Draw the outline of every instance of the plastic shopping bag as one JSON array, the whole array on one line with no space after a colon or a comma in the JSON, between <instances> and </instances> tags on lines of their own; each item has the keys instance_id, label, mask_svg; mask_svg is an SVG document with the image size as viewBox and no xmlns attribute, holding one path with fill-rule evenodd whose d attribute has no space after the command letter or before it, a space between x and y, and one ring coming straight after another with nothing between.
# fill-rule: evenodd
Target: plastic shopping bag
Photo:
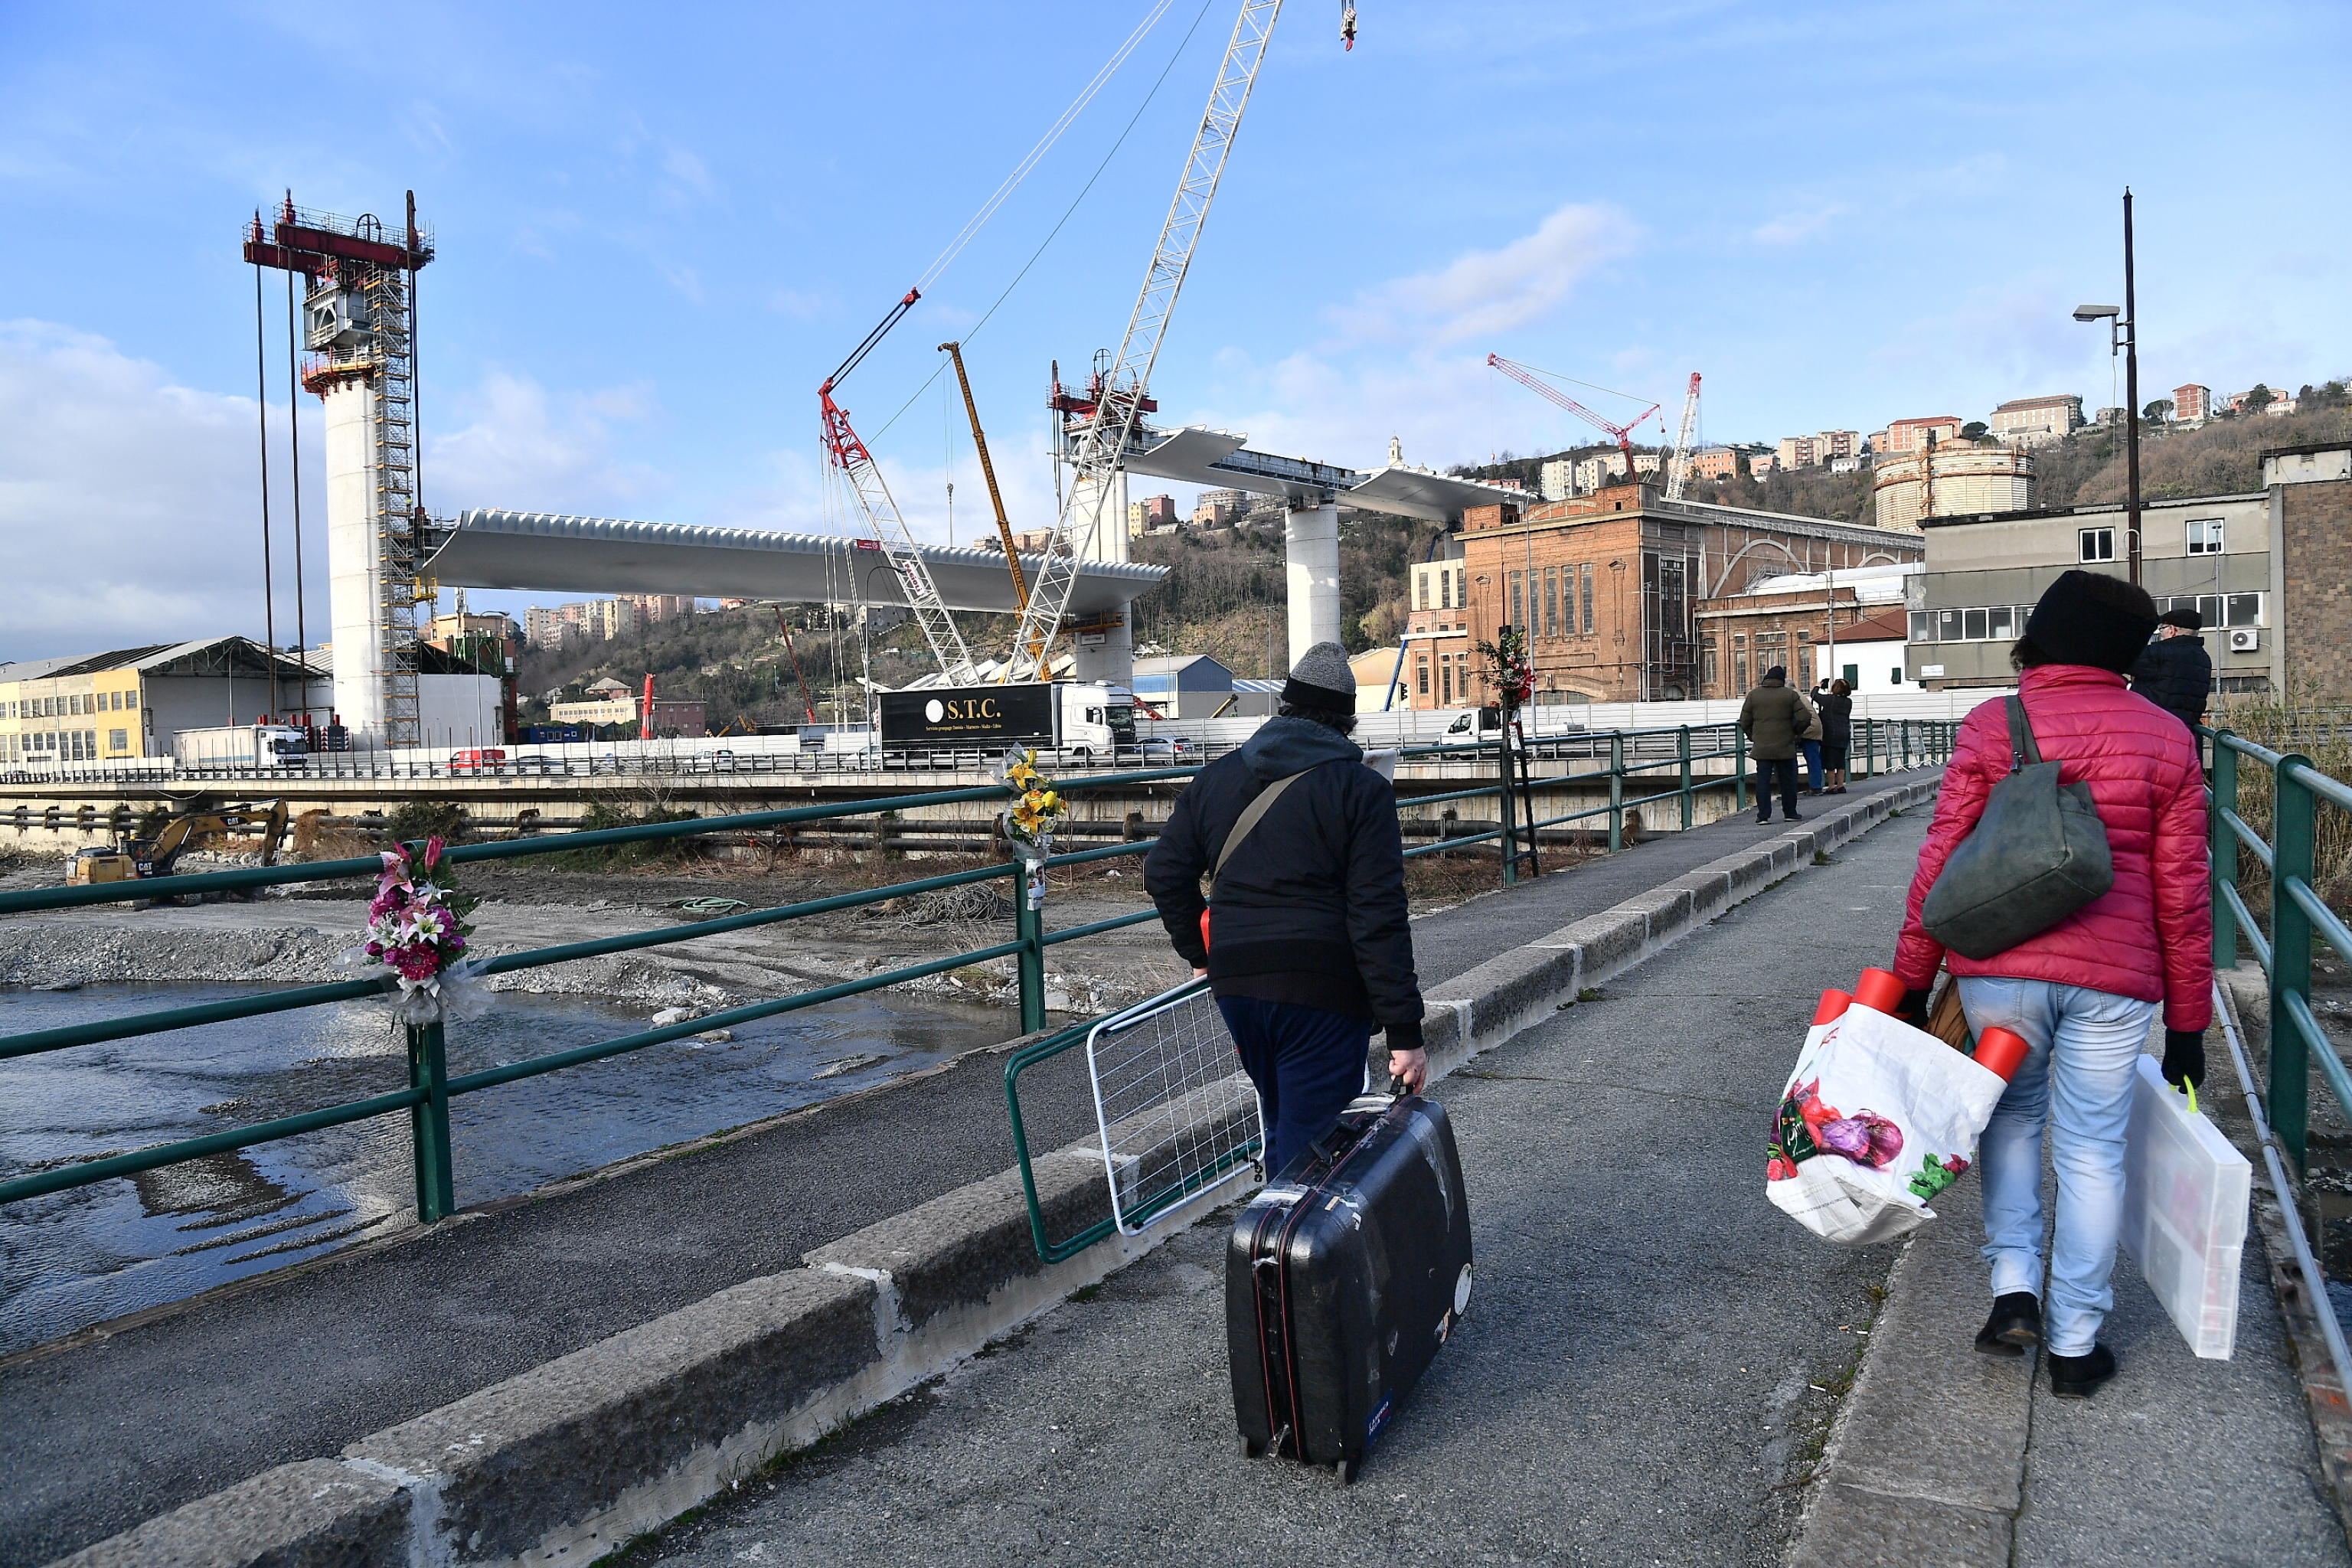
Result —
<instances>
[{"instance_id":1,"label":"plastic shopping bag","mask_svg":"<svg viewBox=\"0 0 2352 1568\"><path fill-rule=\"evenodd\" d=\"M2240 1264L2249 1212L2252 1164L2184 1095L2165 1083L2156 1058L2139 1058L2126 1154L2126 1185L2121 1236L2151 1289L2198 1357L2228 1360L2233 1352L2240 1280Z\"/></svg>"},{"instance_id":2,"label":"plastic shopping bag","mask_svg":"<svg viewBox=\"0 0 2352 1568\"><path fill-rule=\"evenodd\" d=\"M1775 1205L1827 1240L1864 1246L1900 1237L1935 1216L1928 1201L1969 1169L1978 1138L2007 1085L2005 1078L1926 1033L1866 1006L1855 1005L1811 1031L1780 1103L1767 1169L1767 1195Z\"/></svg>"}]
</instances>

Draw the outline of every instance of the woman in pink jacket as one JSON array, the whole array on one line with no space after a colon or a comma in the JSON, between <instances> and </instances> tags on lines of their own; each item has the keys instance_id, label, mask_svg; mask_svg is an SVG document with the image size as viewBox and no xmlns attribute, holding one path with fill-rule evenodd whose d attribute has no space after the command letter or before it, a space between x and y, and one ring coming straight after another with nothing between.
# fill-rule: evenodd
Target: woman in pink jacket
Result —
<instances>
[{"instance_id":1,"label":"woman in pink jacket","mask_svg":"<svg viewBox=\"0 0 2352 1568\"><path fill-rule=\"evenodd\" d=\"M1916 1016L1940 964L1948 963L1973 1031L2001 1026L2023 1037L2031 1047L1982 1136L1980 1158L1993 1310L1975 1343L1988 1353L2015 1356L2043 1342L2055 1395L2085 1398L2115 1373L2115 1355L2095 1336L2113 1301L2110 1287L2124 1197L2124 1151L2137 1063L2160 1006L2165 1028L2164 1076L2172 1082L2201 1080L2212 984L2210 891L2202 773L2195 739L2176 719L2126 689L2126 676L2157 626L2155 605L2139 587L2106 575L2069 570L2040 599L2012 651L2025 709L2043 759L2063 762L2062 783L2087 782L2110 843L2116 877L2109 891L2042 933L1986 960L1950 954L1922 928L1922 903L1950 855L1978 823L1990 792L2011 769L2005 701L1984 702L1964 721L1913 881L1895 968L1909 992L1904 1010ZM2043 1310L2042 1142L2048 1123L2059 1192Z\"/></svg>"}]
</instances>

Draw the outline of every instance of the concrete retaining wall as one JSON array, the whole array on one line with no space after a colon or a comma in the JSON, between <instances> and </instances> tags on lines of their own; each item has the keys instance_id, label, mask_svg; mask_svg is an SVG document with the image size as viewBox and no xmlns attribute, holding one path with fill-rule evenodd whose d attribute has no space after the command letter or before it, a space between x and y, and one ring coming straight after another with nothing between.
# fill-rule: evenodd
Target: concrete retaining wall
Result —
<instances>
[{"instance_id":1,"label":"concrete retaining wall","mask_svg":"<svg viewBox=\"0 0 2352 1568\"><path fill-rule=\"evenodd\" d=\"M722 1490L728 1483L952 1366L1247 1190L1247 1170L1201 1194L1141 1238L1115 1237L1056 1266L1036 1258L1018 1173L1009 1172L961 1188L804 1255L803 1268L748 1281L350 1445L340 1457L289 1463L61 1560L74 1568L375 1568L591 1562ZM1503 1042L1833 847L1933 793L1931 779L1866 796L1431 987L1426 1028L1434 1077ZM1051 1152L1034 1163L1040 1202L1053 1231L1065 1235L1103 1215L1109 1194L1100 1151L1090 1141Z\"/></svg>"}]
</instances>

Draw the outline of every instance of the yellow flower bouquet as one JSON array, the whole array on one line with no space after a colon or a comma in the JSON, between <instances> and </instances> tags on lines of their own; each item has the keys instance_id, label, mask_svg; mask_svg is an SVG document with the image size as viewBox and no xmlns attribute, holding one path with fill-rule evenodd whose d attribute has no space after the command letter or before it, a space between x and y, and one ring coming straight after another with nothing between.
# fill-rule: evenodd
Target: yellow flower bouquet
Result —
<instances>
[{"instance_id":1,"label":"yellow flower bouquet","mask_svg":"<svg viewBox=\"0 0 2352 1568\"><path fill-rule=\"evenodd\" d=\"M1034 748L1008 752L1000 778L1015 794L1003 814L1006 831L1016 846L1016 854L1024 860L1038 861L1049 855L1054 826L1067 814L1067 803L1037 769Z\"/></svg>"}]
</instances>

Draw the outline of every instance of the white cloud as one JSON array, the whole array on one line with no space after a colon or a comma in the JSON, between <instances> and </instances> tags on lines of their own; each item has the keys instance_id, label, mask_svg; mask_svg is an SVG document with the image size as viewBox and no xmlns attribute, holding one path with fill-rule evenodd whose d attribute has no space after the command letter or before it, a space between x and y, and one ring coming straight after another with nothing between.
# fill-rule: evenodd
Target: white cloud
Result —
<instances>
[{"instance_id":1,"label":"white cloud","mask_svg":"<svg viewBox=\"0 0 2352 1568\"><path fill-rule=\"evenodd\" d=\"M173 384L162 367L126 355L102 338L47 322L19 319L0 326L0 538L7 542L10 588L0 606L0 659L47 657L232 631L262 632L255 402ZM290 616L290 572L281 560L287 612ZM272 409L274 432L282 438L285 408ZM323 604L324 574L319 572L314 603Z\"/></svg>"},{"instance_id":2,"label":"white cloud","mask_svg":"<svg viewBox=\"0 0 2352 1568\"><path fill-rule=\"evenodd\" d=\"M177 384L162 366L126 354L106 339L47 321L0 321L0 540L8 549L8 592L0 597L0 660L45 657L235 632L259 637L264 628L255 400ZM656 408L646 388L627 385L560 398L524 377L494 371L476 388L447 400L458 426L425 449L426 501L437 514L488 504L611 514L666 495L667 477L616 454L616 427L650 419ZM324 533L316 401L304 397L299 410L304 423L307 629L313 641L326 636ZM278 639L294 638L291 480L285 460L286 405L268 408L275 457L271 474Z\"/></svg>"},{"instance_id":3,"label":"white cloud","mask_svg":"<svg viewBox=\"0 0 2352 1568\"><path fill-rule=\"evenodd\" d=\"M651 467L616 456L613 426L645 421L656 411L652 394L641 384L552 397L536 380L493 369L477 388L453 399L461 426L445 437L427 439L425 473L428 503L436 513L478 505L605 515L667 494L668 479Z\"/></svg>"},{"instance_id":4,"label":"white cloud","mask_svg":"<svg viewBox=\"0 0 2352 1568\"><path fill-rule=\"evenodd\" d=\"M1750 237L1759 244L1776 247L1795 245L1817 233L1847 210L1843 205L1832 204L1811 211L1786 213L1777 216L1751 231Z\"/></svg>"},{"instance_id":5,"label":"white cloud","mask_svg":"<svg viewBox=\"0 0 2352 1568\"><path fill-rule=\"evenodd\" d=\"M1533 232L1496 249L1466 251L1439 271L1394 279L1368 289L1333 313L1347 334L1361 340L1442 344L1522 327L1541 320L1566 299L1575 284L1602 263L1631 251L1638 235L1632 222L1613 207L1572 204L1555 209Z\"/></svg>"}]
</instances>

